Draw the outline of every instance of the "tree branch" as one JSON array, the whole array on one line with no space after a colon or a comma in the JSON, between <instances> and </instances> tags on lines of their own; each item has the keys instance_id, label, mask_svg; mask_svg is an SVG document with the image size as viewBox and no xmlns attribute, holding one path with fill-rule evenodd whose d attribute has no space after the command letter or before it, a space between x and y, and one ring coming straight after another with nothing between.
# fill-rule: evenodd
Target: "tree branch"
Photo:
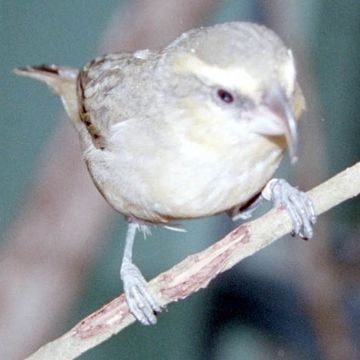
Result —
<instances>
[{"instance_id":1,"label":"tree branch","mask_svg":"<svg viewBox=\"0 0 360 360\"><path fill-rule=\"evenodd\" d=\"M203 251L190 256L169 270L155 277L150 283L151 291L162 306L187 297L191 294L207 286L211 280L243 259L253 254L291 231L292 223L285 210L273 209L260 218L242 225L235 229L222 239ZM116 334L135 321L129 311L123 294L84 319L72 329L57 339L45 345L27 359L37 360L50 358L54 360L65 359L72 359ZM360 162L359 162L308 192L314 203L316 213L319 215L346 200L357 196L360 192Z\"/></svg>"}]
</instances>

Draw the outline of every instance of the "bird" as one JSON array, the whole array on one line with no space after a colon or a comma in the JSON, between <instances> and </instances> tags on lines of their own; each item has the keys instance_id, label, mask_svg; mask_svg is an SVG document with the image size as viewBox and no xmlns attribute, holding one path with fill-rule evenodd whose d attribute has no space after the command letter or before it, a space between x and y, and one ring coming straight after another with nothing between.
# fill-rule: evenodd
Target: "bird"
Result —
<instances>
[{"instance_id":1,"label":"bird","mask_svg":"<svg viewBox=\"0 0 360 360\"><path fill-rule=\"evenodd\" d=\"M273 206L287 209L293 224L293 233L305 239L312 238L316 216L312 202L305 193L290 185L286 179L272 178L287 149L292 163L297 161L298 133L298 122L305 108L305 100L297 78L296 66L292 52L272 29L255 23L234 21L190 30L182 34L163 49L113 53L97 57L79 70L71 67L52 65L29 66L15 69L15 73L44 82L61 99L67 113L79 136L83 158L96 187L111 207L124 216L128 224L120 273L129 310L143 325L155 324L162 308L148 289L146 280L132 259L135 235L139 231L148 234L150 225L176 229L175 221L200 218L226 213L235 220L248 218L264 199L272 202Z\"/></svg>"}]
</instances>

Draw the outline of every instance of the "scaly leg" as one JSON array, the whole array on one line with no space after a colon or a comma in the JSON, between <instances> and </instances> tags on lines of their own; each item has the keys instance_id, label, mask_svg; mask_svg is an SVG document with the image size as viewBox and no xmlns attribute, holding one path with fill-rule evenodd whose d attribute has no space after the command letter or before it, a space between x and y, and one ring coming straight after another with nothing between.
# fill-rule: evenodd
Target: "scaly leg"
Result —
<instances>
[{"instance_id":1,"label":"scaly leg","mask_svg":"<svg viewBox=\"0 0 360 360\"><path fill-rule=\"evenodd\" d=\"M128 227L124 252L120 271L121 279L123 280L125 296L127 301L130 312L134 315L137 320L146 325L156 324L157 319L156 317L156 313L161 312L162 308L160 306L149 292L147 283L137 266L132 263L132 252L136 231L141 226L135 222L129 222Z\"/></svg>"},{"instance_id":2,"label":"scaly leg","mask_svg":"<svg viewBox=\"0 0 360 360\"><path fill-rule=\"evenodd\" d=\"M271 201L275 207L282 208L286 208L293 222L293 235L298 235L304 239L310 239L313 235L313 226L317 220L312 202L308 196L303 192L293 187L284 179L276 179L274 178L267 183L259 197L248 207L241 211L232 218L233 222L241 219L245 220L251 217L252 213L256 210L263 200Z\"/></svg>"},{"instance_id":3,"label":"scaly leg","mask_svg":"<svg viewBox=\"0 0 360 360\"><path fill-rule=\"evenodd\" d=\"M288 209L287 210L293 222L293 235L298 235L306 240L312 238L313 234L313 226L316 221L316 216L312 201L307 195L307 194L293 187L284 179L271 179L262 191L262 197L267 200L272 201L275 207Z\"/></svg>"}]
</instances>

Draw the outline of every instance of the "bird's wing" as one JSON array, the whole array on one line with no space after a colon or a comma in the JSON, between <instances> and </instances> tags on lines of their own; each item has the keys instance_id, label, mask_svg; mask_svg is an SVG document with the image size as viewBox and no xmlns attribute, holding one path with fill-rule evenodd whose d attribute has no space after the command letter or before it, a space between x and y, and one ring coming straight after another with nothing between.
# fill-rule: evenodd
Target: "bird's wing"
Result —
<instances>
[{"instance_id":1,"label":"bird's wing","mask_svg":"<svg viewBox=\"0 0 360 360\"><path fill-rule=\"evenodd\" d=\"M120 53L116 54L110 54L97 58L84 67L80 73L78 79L78 84L79 110L81 119L89 133L96 148L104 149L108 138L111 133L110 129L115 124L127 120L136 116L139 108L137 103L141 97L136 93L136 89L142 88L143 74L143 69L146 59L131 53Z\"/></svg>"}]
</instances>

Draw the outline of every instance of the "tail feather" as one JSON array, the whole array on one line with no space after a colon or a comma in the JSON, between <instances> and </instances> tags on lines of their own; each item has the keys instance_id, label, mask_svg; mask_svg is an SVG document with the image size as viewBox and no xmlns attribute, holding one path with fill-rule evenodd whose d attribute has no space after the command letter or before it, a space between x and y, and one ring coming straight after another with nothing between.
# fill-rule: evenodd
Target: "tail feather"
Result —
<instances>
[{"instance_id":1,"label":"tail feather","mask_svg":"<svg viewBox=\"0 0 360 360\"><path fill-rule=\"evenodd\" d=\"M76 85L79 72L77 69L63 66L49 65L40 65L38 66L30 66L14 69L15 74L28 77L46 83L51 90L57 95L61 97L64 106L66 111L76 128L77 128L80 120L79 115L79 109Z\"/></svg>"}]
</instances>

